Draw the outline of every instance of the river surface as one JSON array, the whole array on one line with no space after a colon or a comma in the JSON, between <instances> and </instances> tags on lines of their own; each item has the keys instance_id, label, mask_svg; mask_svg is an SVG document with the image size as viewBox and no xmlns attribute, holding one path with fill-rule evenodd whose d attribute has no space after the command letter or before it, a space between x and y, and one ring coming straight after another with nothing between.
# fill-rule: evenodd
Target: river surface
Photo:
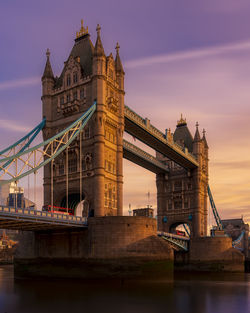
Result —
<instances>
[{"instance_id":1,"label":"river surface","mask_svg":"<svg viewBox=\"0 0 250 313\"><path fill-rule=\"evenodd\" d=\"M0 313L65 313L89 313L93 312L104 313L200 313L250 313L250 274L226 274L189 275L179 274L172 283L161 281L142 281L138 282L124 281L99 281L91 282L60 280L45 280L39 281L35 280L19 281L14 281L13 266L0 266Z\"/></svg>"}]
</instances>

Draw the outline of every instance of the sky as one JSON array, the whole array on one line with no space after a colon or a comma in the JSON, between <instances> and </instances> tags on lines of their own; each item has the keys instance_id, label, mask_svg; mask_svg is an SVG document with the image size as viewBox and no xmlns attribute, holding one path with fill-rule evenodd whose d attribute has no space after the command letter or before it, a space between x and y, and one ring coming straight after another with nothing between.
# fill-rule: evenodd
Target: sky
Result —
<instances>
[{"instance_id":1,"label":"sky","mask_svg":"<svg viewBox=\"0 0 250 313\"><path fill-rule=\"evenodd\" d=\"M201 132L205 127L209 150L209 182L221 218L239 218L243 215L245 221L250 223L250 118L250 2L246 0L163 0L147 1L93 0L49 1L13 0L0 2L0 105L1 113L0 120L1 148L16 140L41 121L41 78L46 60L45 53L48 47L51 52L51 61L54 73L59 75L74 43L75 32L79 30L81 18L88 27L92 40L95 44L97 22L102 26L101 36L106 54L115 53L115 45L118 40L125 73L125 103L143 117L148 117L153 125L163 131L170 127L173 132L181 113L186 117L190 131L194 134L196 121L199 122ZM142 207L149 203L156 208L156 198L155 175L124 159L124 211L127 212L128 204L135 208ZM209 222L214 224L211 214L209 212ZM37 193L42 194L41 182ZM150 190L150 199L146 196Z\"/></svg>"}]
</instances>

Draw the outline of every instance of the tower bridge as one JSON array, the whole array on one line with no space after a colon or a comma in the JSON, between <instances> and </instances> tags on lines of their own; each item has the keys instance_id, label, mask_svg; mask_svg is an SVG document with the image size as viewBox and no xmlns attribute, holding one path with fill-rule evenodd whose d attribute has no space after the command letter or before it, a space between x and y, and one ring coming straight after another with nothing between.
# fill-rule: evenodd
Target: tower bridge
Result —
<instances>
[{"instance_id":1,"label":"tower bridge","mask_svg":"<svg viewBox=\"0 0 250 313\"><path fill-rule=\"evenodd\" d=\"M75 39L75 43L63 68L60 77L55 77L52 69L49 49L46 54L47 58L42 79L42 92L43 122L26 136L0 153L0 180L0 185L12 181L17 181L43 168L44 206L55 206L75 209L84 199L84 207L81 213L82 217L25 210L21 211L3 206L0 210L0 227L28 230L32 230L32 251L30 255L35 258L34 251L41 251L35 256L39 258L45 255L55 258L71 250L71 239L69 232L62 237L70 244L54 254L44 247L61 237L56 233L51 237L46 234L46 230L62 231L66 229L79 229L79 234L74 233L74 244L80 241L82 249L74 252L77 258L83 258L83 251L88 259L111 255L125 258L134 256L135 252L144 257L161 258L163 254L169 260L173 255L163 238L187 251L189 239L177 237L170 233L179 225L184 223L189 226L191 238L206 238L207 232L208 150L208 146L204 130L201 138L197 123L194 138L189 130L185 119L181 116L173 133L169 130L164 134L151 124L149 119L142 117L124 104L124 78L125 74L119 52L120 46L116 44L116 57L112 53L106 55L101 41L100 26L98 25L95 45L91 42L89 31L82 25ZM157 211L158 237L155 221L136 217L123 217L123 157L128 160L156 174L157 198ZM156 151L156 156L151 155L123 138L125 131ZM32 147L32 141L41 130L44 142ZM21 264L28 256L22 252L18 259ZM117 236L115 243L111 231ZM157 246L159 251L149 251ZM88 224L88 230L83 233L81 229L86 229ZM231 242L227 240L227 249ZM43 240L46 244L40 245Z\"/></svg>"}]
</instances>

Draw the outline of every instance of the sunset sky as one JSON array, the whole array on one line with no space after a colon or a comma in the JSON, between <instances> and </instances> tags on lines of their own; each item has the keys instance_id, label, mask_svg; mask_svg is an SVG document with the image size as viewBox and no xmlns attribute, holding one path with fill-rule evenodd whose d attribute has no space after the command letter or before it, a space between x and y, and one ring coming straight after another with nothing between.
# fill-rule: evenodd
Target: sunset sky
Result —
<instances>
[{"instance_id":1,"label":"sunset sky","mask_svg":"<svg viewBox=\"0 0 250 313\"><path fill-rule=\"evenodd\" d=\"M45 53L48 47L51 51L51 62L55 76L59 75L74 43L75 32L79 30L81 18L87 26L94 44L96 39L96 26L98 22L102 26L101 35L106 55L115 52L115 45L118 40L121 47L120 52L126 74L125 79L125 103L143 117L148 117L153 125L163 131L167 128L174 130L181 113L186 117L190 131L194 133L196 120L200 125L200 132L205 127L209 149L209 181L217 207L222 218L240 218L243 214L245 222L250 222L250 21L250 2L246 0L165 0L161 1L117 0L73 0L69 1L57 0L33 1L29 0L0 2L0 103L1 113L0 120L1 148L16 140L41 121L41 78L46 60ZM127 161L124 161L124 211L126 212L130 202L133 208L144 206L148 203L147 192L150 191L150 204L156 207L156 198L155 175ZM42 195L42 185L38 192ZM214 224L211 215L210 222Z\"/></svg>"}]
</instances>

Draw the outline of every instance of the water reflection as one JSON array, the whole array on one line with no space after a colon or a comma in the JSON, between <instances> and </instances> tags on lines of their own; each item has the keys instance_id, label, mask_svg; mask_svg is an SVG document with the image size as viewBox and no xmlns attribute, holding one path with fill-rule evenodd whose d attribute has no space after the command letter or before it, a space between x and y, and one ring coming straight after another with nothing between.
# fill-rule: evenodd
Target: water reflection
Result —
<instances>
[{"instance_id":1,"label":"water reflection","mask_svg":"<svg viewBox=\"0 0 250 313\"><path fill-rule=\"evenodd\" d=\"M84 282L77 281L59 280L28 281L14 282L13 275L13 268L10 266L0 267L0 313L48 313L52 312L83 313L99 312L104 313L173 313L222 313L250 312L250 275L241 274L213 275L188 275L180 274L176 275L174 283L168 283L163 281L158 282L106 281Z\"/></svg>"}]
</instances>

